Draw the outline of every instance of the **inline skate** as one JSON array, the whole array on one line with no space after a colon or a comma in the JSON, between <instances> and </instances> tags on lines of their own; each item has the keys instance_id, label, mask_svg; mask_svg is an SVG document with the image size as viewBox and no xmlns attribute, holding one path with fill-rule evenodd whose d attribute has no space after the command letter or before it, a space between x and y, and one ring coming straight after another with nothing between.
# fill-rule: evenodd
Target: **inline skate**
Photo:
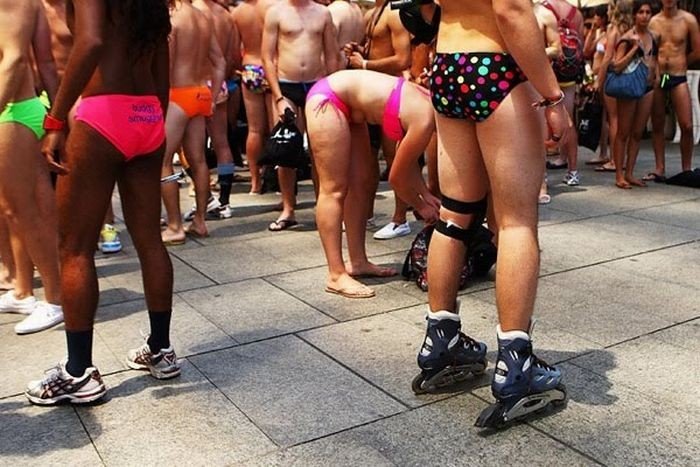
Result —
<instances>
[{"instance_id":1,"label":"inline skate","mask_svg":"<svg viewBox=\"0 0 700 467\"><path fill-rule=\"evenodd\" d=\"M439 311L434 313L429 313L425 339L419 352L417 359L421 372L413 379L412 388L415 394L422 394L463 381L471 374L482 375L486 367L485 357L487 349L485 344L474 340L460 332L461 326L459 315L448 311Z\"/></svg>"},{"instance_id":2,"label":"inline skate","mask_svg":"<svg viewBox=\"0 0 700 467\"><path fill-rule=\"evenodd\" d=\"M497 330L499 350L492 385L492 392L497 401L482 411L475 423L477 427L498 429L538 411L543 410L550 405L556 406L566 404L567 393L563 384L561 371L536 357L532 351L532 345L528 333L521 331L502 332L499 325Z\"/></svg>"}]
</instances>

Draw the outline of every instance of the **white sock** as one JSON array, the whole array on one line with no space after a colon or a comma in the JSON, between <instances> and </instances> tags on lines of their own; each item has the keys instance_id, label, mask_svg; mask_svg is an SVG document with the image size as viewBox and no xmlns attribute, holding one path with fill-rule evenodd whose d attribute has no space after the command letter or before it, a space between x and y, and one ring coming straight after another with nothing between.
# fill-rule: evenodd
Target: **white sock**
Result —
<instances>
[{"instance_id":1,"label":"white sock","mask_svg":"<svg viewBox=\"0 0 700 467\"><path fill-rule=\"evenodd\" d=\"M523 339L530 342L530 337L526 331L519 330L503 331L502 330L499 323L497 326L497 335L500 340L506 340Z\"/></svg>"}]
</instances>

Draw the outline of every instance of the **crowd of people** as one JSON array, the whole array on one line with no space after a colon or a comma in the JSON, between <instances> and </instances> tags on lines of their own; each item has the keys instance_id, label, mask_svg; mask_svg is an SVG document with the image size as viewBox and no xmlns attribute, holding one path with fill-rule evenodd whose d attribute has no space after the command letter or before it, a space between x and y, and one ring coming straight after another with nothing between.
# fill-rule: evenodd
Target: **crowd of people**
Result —
<instances>
[{"instance_id":1,"label":"crowd of people","mask_svg":"<svg viewBox=\"0 0 700 467\"><path fill-rule=\"evenodd\" d=\"M413 384L415 392L427 392L484 371L487 345L461 332L457 295L464 258L485 220L497 246L496 283L498 353L492 387L497 403L484 410L476 424L492 428L567 399L560 371L533 355L530 334L539 271L538 204L548 204L547 170L567 169L562 182L571 187L582 183L578 167L578 137L574 120L579 96L588 94L605 106L598 152L588 163L615 174L615 185L626 190L666 178L664 129L668 96L681 130L682 171L691 170L693 146L691 99L686 70L700 55L700 33L695 16L679 8L677 0L617 0L582 12L564 0L422 1L395 9L385 0L362 7L353 1L273 0L103 0L91 2L64 0L0 1L0 287L0 311L29 315L14 328L18 334L34 333L65 322L68 358L27 387L28 400L45 406L59 402L87 403L101 398L107 390L92 360L93 325L99 296L94 260L96 245L107 254L122 249L111 206L114 186L118 185L124 220L140 260L151 330L145 342L128 353L128 365L163 380L181 372L169 338L174 273L166 247L209 235L207 219L230 219L235 155L228 136L244 109L248 132L243 145L253 196L263 191L261 155L272 128L289 114L307 137L316 202L316 223L329 269L324 291L351 299L372 298L376 291L359 281L363 277L389 277L398 271L369 262L364 245L367 229L374 226L374 198L380 178L379 157L383 157L396 202L391 222L374 232L374 239L386 240L410 234L407 212L435 228L428 255L428 306L426 334L418 355L419 374ZM295 228L297 169L281 165L276 168L281 197L280 214L267 228L273 232ZM641 66L646 70L643 93L632 98L607 95L605 82ZM641 141L651 115L655 170L638 179L633 172ZM177 156L194 184L195 203L183 217L173 158ZM215 153L218 195L214 196L205 149L208 140ZM33 297L34 267L42 279L44 300ZM349 262L343 259L342 234L346 234Z\"/></svg>"}]
</instances>

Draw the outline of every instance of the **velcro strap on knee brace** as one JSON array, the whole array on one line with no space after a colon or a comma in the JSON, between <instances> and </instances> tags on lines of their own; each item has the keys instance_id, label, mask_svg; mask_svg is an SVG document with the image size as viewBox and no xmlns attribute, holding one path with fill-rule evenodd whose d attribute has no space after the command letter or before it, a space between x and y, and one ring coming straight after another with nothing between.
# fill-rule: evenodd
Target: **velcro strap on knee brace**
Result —
<instances>
[{"instance_id":1,"label":"velcro strap on knee brace","mask_svg":"<svg viewBox=\"0 0 700 467\"><path fill-rule=\"evenodd\" d=\"M453 212L464 215L471 214L472 218L468 226L464 228L448 220L439 219L435 226L435 230L446 236L462 241L468 247L478 227L483 221L487 207L487 198L485 197L479 201L471 202L466 202L455 200L443 195L442 198L442 206L446 209Z\"/></svg>"},{"instance_id":2,"label":"velcro strap on knee brace","mask_svg":"<svg viewBox=\"0 0 700 467\"><path fill-rule=\"evenodd\" d=\"M480 224L482 222L486 212L487 206L487 198L485 197L480 200L472 202L466 202L453 199L442 194L441 203L444 208L450 211L460 214L473 214Z\"/></svg>"}]
</instances>

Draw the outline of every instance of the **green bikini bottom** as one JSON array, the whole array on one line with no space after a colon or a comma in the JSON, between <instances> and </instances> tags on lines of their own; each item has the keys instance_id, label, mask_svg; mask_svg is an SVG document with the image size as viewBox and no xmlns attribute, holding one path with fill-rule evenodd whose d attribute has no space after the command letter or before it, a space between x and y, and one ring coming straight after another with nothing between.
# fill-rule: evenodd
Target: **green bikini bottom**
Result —
<instances>
[{"instance_id":1,"label":"green bikini bottom","mask_svg":"<svg viewBox=\"0 0 700 467\"><path fill-rule=\"evenodd\" d=\"M45 132L43 128L43 120L48 110L38 97L34 97L21 101L8 103L5 108L0 114L0 123L19 123L31 129L39 140L44 136Z\"/></svg>"}]
</instances>

